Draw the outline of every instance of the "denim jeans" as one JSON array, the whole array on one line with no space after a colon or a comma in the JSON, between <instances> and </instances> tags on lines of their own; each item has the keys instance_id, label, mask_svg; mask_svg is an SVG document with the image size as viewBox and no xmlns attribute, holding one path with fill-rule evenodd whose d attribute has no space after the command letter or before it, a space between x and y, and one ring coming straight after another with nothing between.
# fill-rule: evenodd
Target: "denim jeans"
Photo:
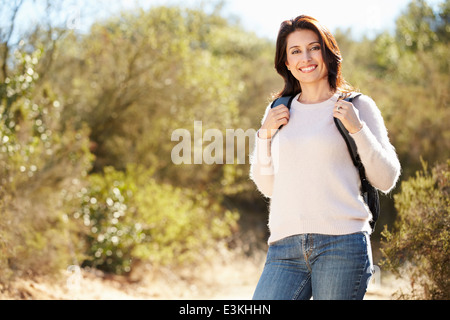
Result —
<instances>
[{"instance_id":1,"label":"denim jeans","mask_svg":"<svg viewBox=\"0 0 450 320\"><path fill-rule=\"evenodd\" d=\"M370 241L369 235L364 232L345 235L304 234L288 237L272 243L269 247L265 266L253 296L253 300L308 300L312 298L316 300L363 300L373 269Z\"/></svg>"}]
</instances>

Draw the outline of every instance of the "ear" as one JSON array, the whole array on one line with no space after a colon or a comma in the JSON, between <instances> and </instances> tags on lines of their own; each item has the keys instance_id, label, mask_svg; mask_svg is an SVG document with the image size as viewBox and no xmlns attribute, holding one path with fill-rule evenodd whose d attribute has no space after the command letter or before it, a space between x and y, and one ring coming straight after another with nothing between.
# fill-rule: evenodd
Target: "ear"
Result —
<instances>
[{"instance_id":1,"label":"ear","mask_svg":"<svg viewBox=\"0 0 450 320\"><path fill-rule=\"evenodd\" d=\"M290 69L289 65L287 61L285 61L285 64L288 70L290 71Z\"/></svg>"}]
</instances>

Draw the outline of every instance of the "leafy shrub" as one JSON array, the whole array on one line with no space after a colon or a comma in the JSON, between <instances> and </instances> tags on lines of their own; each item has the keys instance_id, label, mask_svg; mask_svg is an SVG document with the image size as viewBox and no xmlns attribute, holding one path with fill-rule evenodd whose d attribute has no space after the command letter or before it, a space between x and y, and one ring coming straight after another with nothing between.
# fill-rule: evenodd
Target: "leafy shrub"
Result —
<instances>
[{"instance_id":1,"label":"leafy shrub","mask_svg":"<svg viewBox=\"0 0 450 320\"><path fill-rule=\"evenodd\" d=\"M65 267L72 256L68 234L71 227L65 218L64 212L74 210L70 199L74 197L89 169L92 158L88 148L87 130L83 129L75 131L68 127L64 129L59 120L62 105L52 94L51 90L36 86L39 76L36 70L42 51L37 50L29 54L19 47L15 52L11 62L15 68L0 85L0 282L5 282L14 275L44 273L48 273Z\"/></svg>"},{"instance_id":2,"label":"leafy shrub","mask_svg":"<svg viewBox=\"0 0 450 320\"><path fill-rule=\"evenodd\" d=\"M449 213L450 203L449 193L450 189L450 159L446 165L436 165L430 173L424 163L423 170L416 173L416 177L402 183L402 192L394 197L398 214L398 220L394 233L385 229L383 233L384 238L382 251L385 257L384 265L399 276L408 275L412 286L412 293L399 295L403 298L428 299L450 299L450 217Z\"/></svg>"},{"instance_id":3,"label":"leafy shrub","mask_svg":"<svg viewBox=\"0 0 450 320\"><path fill-rule=\"evenodd\" d=\"M87 257L84 264L106 271L120 274L130 271L133 259L139 259L151 262L155 265L180 264L194 261L216 246L218 242L230 236L238 217L237 213L223 210L218 203L211 203L206 194L198 194L190 190L177 188L167 184L160 184L151 178L153 172L134 166L129 166L126 172L118 171L111 167L107 167L102 174L91 174L89 187L84 189L81 195L81 207L74 215L75 219L82 221L85 226L86 251Z\"/></svg>"}]
</instances>

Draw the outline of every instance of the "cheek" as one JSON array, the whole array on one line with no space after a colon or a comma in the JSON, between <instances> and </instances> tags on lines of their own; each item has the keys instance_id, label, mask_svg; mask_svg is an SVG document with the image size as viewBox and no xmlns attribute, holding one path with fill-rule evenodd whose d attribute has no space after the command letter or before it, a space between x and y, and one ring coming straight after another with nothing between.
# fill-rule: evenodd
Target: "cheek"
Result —
<instances>
[{"instance_id":1,"label":"cheek","mask_svg":"<svg viewBox=\"0 0 450 320\"><path fill-rule=\"evenodd\" d=\"M298 56L289 56L291 57L287 57L287 66L289 66L291 70L290 71L295 73L297 71L297 67L299 63L300 59Z\"/></svg>"},{"instance_id":2,"label":"cheek","mask_svg":"<svg viewBox=\"0 0 450 320\"><path fill-rule=\"evenodd\" d=\"M286 65L289 66L293 66L295 65L295 61L291 58L293 57L288 56L286 60Z\"/></svg>"},{"instance_id":3,"label":"cheek","mask_svg":"<svg viewBox=\"0 0 450 320\"><path fill-rule=\"evenodd\" d=\"M320 51L317 51L312 55L314 59L315 60L319 63L322 64L324 64L324 60L321 52Z\"/></svg>"},{"instance_id":4,"label":"cheek","mask_svg":"<svg viewBox=\"0 0 450 320\"><path fill-rule=\"evenodd\" d=\"M325 62L321 53L319 51L314 57L314 58L324 71L326 72L328 71L328 67Z\"/></svg>"}]
</instances>

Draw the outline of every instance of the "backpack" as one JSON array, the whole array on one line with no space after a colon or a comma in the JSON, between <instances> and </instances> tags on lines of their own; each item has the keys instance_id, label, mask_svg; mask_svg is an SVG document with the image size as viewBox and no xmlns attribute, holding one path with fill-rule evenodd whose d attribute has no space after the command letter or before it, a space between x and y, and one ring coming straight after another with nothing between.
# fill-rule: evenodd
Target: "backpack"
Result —
<instances>
[{"instance_id":1,"label":"backpack","mask_svg":"<svg viewBox=\"0 0 450 320\"><path fill-rule=\"evenodd\" d=\"M380 208L379 195L377 189L371 185L366 176L364 167L359 156L356 145L353 139L350 135L348 131L339 119L334 118L334 121L346 144L353 162L359 173L361 181L361 194L372 215L372 220L369 222L373 232L380 213ZM291 96L285 96L277 99L271 104L271 109L283 104L290 110L291 105L295 95ZM354 94L344 100L352 103L354 99L362 94Z\"/></svg>"}]
</instances>

